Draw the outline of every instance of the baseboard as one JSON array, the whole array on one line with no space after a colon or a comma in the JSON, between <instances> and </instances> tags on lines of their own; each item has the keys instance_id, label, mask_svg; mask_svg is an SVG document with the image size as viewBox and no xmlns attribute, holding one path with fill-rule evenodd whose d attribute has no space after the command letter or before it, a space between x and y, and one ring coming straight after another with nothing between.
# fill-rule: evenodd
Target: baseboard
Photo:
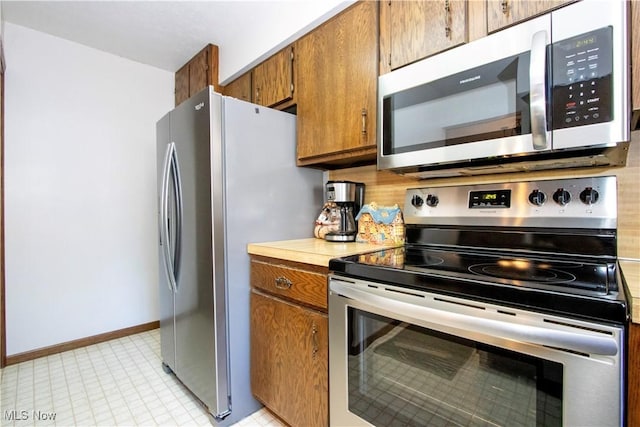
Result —
<instances>
[{"instance_id":1,"label":"baseboard","mask_svg":"<svg viewBox=\"0 0 640 427\"><path fill-rule=\"evenodd\" d=\"M80 339L75 340L13 355L6 356L6 366L11 365L35 359L46 356L80 348L91 345L155 329L159 328L159 321L155 321L118 330Z\"/></svg>"}]
</instances>

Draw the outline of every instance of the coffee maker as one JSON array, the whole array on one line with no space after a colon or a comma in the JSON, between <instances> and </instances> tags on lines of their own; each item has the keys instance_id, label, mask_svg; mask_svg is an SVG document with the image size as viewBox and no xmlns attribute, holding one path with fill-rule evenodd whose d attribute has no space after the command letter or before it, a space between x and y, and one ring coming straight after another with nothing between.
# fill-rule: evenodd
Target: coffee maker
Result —
<instances>
[{"instance_id":1,"label":"coffee maker","mask_svg":"<svg viewBox=\"0 0 640 427\"><path fill-rule=\"evenodd\" d=\"M355 241L357 232L357 223L355 218L364 203L364 184L350 181L328 181L325 188L327 202L333 202L336 204L339 218L339 226L337 230L330 231L324 236L325 240L335 242L350 242Z\"/></svg>"}]
</instances>

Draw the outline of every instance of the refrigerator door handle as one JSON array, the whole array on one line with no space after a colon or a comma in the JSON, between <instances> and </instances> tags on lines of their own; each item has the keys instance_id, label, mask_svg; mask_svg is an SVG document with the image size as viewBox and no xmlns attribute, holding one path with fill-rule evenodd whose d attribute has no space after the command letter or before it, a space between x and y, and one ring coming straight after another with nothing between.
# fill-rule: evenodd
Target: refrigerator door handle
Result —
<instances>
[{"instance_id":1,"label":"refrigerator door handle","mask_svg":"<svg viewBox=\"0 0 640 427\"><path fill-rule=\"evenodd\" d=\"M159 231L160 237L160 245L164 269L168 282L168 286L171 291L175 292L171 279L172 275L169 271L169 250L168 213L168 196L170 173L172 144L167 144L163 166L163 170L161 183L160 206Z\"/></svg>"},{"instance_id":2,"label":"refrigerator door handle","mask_svg":"<svg viewBox=\"0 0 640 427\"><path fill-rule=\"evenodd\" d=\"M163 171L161 198L160 221L160 232L163 260L170 290L176 293L177 289L174 262L172 255L172 246L170 228L170 223L171 219L169 213L169 191L171 178L176 174L172 173L174 166L174 159L175 145L172 141L167 146ZM174 194L176 185L175 178L173 178Z\"/></svg>"},{"instance_id":3,"label":"refrigerator door handle","mask_svg":"<svg viewBox=\"0 0 640 427\"><path fill-rule=\"evenodd\" d=\"M183 213L183 204L182 185L178 153L174 143L172 141L172 161L171 161L173 172L172 176L175 177L173 181L176 207L175 212L175 241L173 247L173 262L172 266L173 274L173 282L177 293L179 286L178 279L180 262L182 247Z\"/></svg>"}]
</instances>

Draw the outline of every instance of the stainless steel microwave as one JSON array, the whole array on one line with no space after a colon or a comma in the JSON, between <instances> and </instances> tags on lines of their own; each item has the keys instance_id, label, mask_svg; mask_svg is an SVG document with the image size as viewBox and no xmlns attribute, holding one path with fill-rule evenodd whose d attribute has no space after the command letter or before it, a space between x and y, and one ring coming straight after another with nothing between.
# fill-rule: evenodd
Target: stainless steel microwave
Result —
<instances>
[{"instance_id":1,"label":"stainless steel microwave","mask_svg":"<svg viewBox=\"0 0 640 427\"><path fill-rule=\"evenodd\" d=\"M602 165L624 165L630 136L630 100L628 22L628 6L626 1L583 0L461 46L406 66L378 77L378 168L421 177L490 173L521 170Z\"/></svg>"}]
</instances>

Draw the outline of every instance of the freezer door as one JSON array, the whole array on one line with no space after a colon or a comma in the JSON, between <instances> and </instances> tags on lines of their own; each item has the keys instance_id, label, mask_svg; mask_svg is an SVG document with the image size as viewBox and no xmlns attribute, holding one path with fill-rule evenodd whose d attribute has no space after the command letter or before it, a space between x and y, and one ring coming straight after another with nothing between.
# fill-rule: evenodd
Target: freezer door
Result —
<instances>
[{"instance_id":1,"label":"freezer door","mask_svg":"<svg viewBox=\"0 0 640 427\"><path fill-rule=\"evenodd\" d=\"M159 298L161 345L161 354L163 363L175 371L175 333L174 310L174 289L171 283L172 281L168 273L168 263L167 251L170 239L175 238L175 232L167 233L167 229L176 229L167 222L176 217L172 213L176 210L170 207L175 205L175 194L174 187L166 183L167 178L172 180L170 166L167 157L168 150L171 142L170 129L170 112L158 122L156 127L157 143L157 203L158 237L159 275Z\"/></svg>"},{"instance_id":2,"label":"freezer door","mask_svg":"<svg viewBox=\"0 0 640 427\"><path fill-rule=\"evenodd\" d=\"M205 90L182 104L171 113L171 141L175 146L177 169L181 184L182 212L182 226L180 232L180 254L176 277L175 308L176 375L208 408L213 416L220 417L228 411L228 393L226 389L226 345L219 349L216 342L226 340L226 335L220 336L215 324L213 251L212 235L211 144L220 143L220 135L212 135L211 116L220 118L219 96Z\"/></svg>"}]
</instances>

